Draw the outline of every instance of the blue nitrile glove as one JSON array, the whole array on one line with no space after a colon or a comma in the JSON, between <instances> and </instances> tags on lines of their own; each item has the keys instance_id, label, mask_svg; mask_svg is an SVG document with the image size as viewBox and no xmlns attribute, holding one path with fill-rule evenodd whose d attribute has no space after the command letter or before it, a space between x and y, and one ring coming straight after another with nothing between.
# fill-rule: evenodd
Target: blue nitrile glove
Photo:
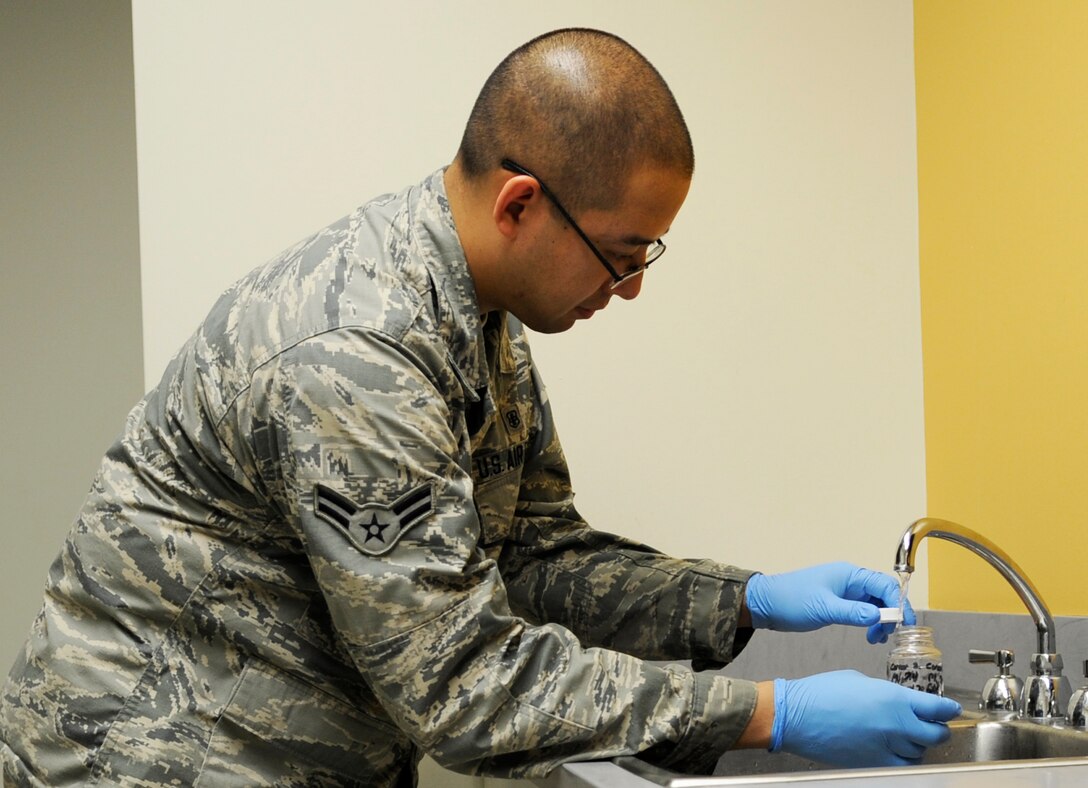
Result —
<instances>
[{"instance_id":1,"label":"blue nitrile glove","mask_svg":"<svg viewBox=\"0 0 1088 788\"><path fill-rule=\"evenodd\" d=\"M781 750L836 766L893 766L917 763L927 748L947 740L950 734L946 722L963 711L957 701L907 688L853 671L837 671L794 680L774 680L775 710L770 751Z\"/></svg>"},{"instance_id":2,"label":"blue nitrile glove","mask_svg":"<svg viewBox=\"0 0 1088 788\"><path fill-rule=\"evenodd\" d=\"M899 603L899 582L887 575L840 561L777 575L754 574L750 577L746 589L746 602L755 628L797 632L811 631L832 624L868 626L867 638L870 643L884 642L894 629L894 624L880 624L878 607L897 607ZM904 611L904 624L913 625L917 620L909 602Z\"/></svg>"}]
</instances>

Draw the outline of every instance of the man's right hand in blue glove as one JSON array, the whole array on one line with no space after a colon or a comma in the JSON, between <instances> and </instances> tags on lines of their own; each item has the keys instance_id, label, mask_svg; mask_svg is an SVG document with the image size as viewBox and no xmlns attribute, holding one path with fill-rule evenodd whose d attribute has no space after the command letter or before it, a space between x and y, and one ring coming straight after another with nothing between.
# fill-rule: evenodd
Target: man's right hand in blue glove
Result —
<instances>
[{"instance_id":1,"label":"man's right hand in blue glove","mask_svg":"<svg viewBox=\"0 0 1088 788\"><path fill-rule=\"evenodd\" d=\"M788 752L817 761L839 766L894 766L918 763L927 748L947 740L950 733L945 723L962 712L960 705L953 700L905 688L889 682L868 677L854 671L837 671L794 680L776 679L773 684L773 722L770 729L770 750ZM767 724L767 705L772 700L765 682L761 687L759 704L749 728L738 744L743 747L755 745L760 738L754 729Z\"/></svg>"}]
</instances>

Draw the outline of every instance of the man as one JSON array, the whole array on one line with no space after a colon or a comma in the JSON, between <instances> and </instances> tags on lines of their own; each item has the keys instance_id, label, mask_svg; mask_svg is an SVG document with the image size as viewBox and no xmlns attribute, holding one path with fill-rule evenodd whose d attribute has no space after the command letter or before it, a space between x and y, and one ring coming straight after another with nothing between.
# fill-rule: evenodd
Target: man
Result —
<instances>
[{"instance_id":1,"label":"man","mask_svg":"<svg viewBox=\"0 0 1088 788\"><path fill-rule=\"evenodd\" d=\"M531 41L504 60L482 88L454 163L400 194L379 198L253 272L226 293L126 422L50 574L44 606L4 689L0 728L5 778L13 785L411 785L423 751L454 770L509 776L542 774L565 761L637 753L660 764L707 772L730 746L768 746L842 763L907 763L948 734L941 722L959 712L957 704L847 672L756 684L645 660L690 659L696 668L727 663L758 627L805 631L834 622L870 626L870 640L884 637L874 605L898 602L892 579L842 563L770 577L706 561L680 561L588 527L573 507L569 479L542 384L531 362L524 330L563 331L607 306L613 295L633 300L687 194L694 158L683 118L662 78L629 44L600 31L564 30Z\"/></svg>"}]
</instances>

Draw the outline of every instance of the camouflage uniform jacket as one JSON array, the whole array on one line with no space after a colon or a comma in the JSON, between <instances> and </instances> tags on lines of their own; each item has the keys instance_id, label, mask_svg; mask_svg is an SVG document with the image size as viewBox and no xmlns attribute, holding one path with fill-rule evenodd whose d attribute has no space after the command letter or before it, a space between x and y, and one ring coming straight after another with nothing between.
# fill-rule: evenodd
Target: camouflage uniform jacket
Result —
<instances>
[{"instance_id":1,"label":"camouflage uniform jacket","mask_svg":"<svg viewBox=\"0 0 1088 788\"><path fill-rule=\"evenodd\" d=\"M566 466L522 328L514 318L496 312L482 321L439 171L415 187L375 200L248 275L226 293L128 419L122 436L105 457L76 523L50 572L44 606L4 689L0 728L5 776L11 785L412 785L421 750L454 770L505 776L541 775L560 763L641 751L657 762L707 770L744 729L754 706L754 684L646 661L686 658L722 663L732 658L740 596L748 573L708 561L682 561L589 528L574 509Z\"/></svg>"}]
</instances>

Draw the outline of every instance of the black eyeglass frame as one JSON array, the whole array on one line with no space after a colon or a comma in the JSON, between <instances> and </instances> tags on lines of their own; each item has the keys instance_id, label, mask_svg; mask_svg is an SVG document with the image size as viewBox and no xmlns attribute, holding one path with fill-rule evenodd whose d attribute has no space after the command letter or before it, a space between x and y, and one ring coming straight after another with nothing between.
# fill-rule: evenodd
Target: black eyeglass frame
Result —
<instances>
[{"instance_id":1,"label":"black eyeglass frame","mask_svg":"<svg viewBox=\"0 0 1088 788\"><path fill-rule=\"evenodd\" d=\"M662 256L666 248L665 243L659 238L653 241L647 248L643 263L621 274L614 267L563 206L555 195L537 175L509 158L503 158L500 165L506 170L530 177L537 181L542 193L549 199L605 268L613 280L611 289L615 289L623 283L643 274L650 265Z\"/></svg>"}]
</instances>

